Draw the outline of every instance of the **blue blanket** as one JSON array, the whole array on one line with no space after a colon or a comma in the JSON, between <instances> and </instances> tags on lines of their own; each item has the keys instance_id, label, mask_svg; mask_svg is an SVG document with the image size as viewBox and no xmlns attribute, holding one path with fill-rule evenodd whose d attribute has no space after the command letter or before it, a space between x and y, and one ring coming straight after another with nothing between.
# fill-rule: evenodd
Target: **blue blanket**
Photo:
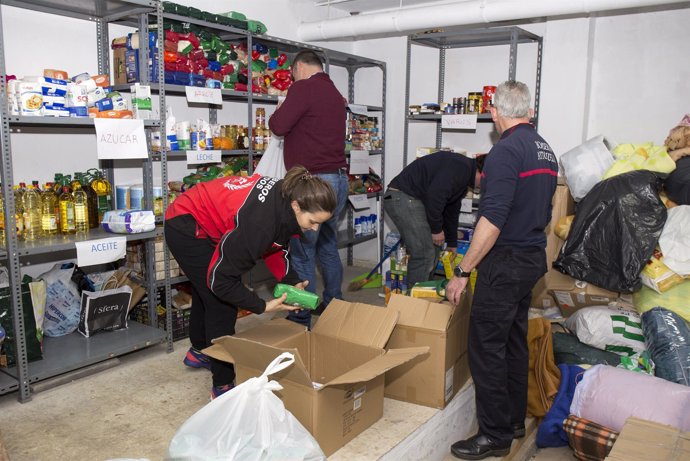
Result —
<instances>
[{"instance_id":1,"label":"blue blanket","mask_svg":"<svg viewBox=\"0 0 690 461\"><path fill-rule=\"evenodd\" d=\"M568 417L576 386L576 380L579 374L583 373L585 370L579 366L566 364L559 364L558 367L561 373L561 378L558 392L551 407L540 424L537 431L536 442L537 446L541 448L548 447L568 446L568 438L566 433L563 428L563 421Z\"/></svg>"}]
</instances>

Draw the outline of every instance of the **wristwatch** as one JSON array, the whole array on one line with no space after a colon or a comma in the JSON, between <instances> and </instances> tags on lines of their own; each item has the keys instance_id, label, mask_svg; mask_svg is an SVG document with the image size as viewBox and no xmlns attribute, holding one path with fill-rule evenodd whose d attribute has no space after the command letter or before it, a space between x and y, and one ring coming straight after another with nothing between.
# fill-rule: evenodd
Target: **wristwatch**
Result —
<instances>
[{"instance_id":1,"label":"wristwatch","mask_svg":"<svg viewBox=\"0 0 690 461\"><path fill-rule=\"evenodd\" d=\"M459 265L454 268L454 274L456 277L463 278L469 278L471 274L470 272L466 272L462 270L462 269Z\"/></svg>"}]
</instances>

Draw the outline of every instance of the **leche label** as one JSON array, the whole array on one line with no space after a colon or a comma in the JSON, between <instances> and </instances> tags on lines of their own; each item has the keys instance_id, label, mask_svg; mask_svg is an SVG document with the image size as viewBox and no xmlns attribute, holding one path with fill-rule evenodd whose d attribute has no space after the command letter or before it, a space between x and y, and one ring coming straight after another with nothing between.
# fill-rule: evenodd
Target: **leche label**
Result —
<instances>
[{"instance_id":1,"label":"leche label","mask_svg":"<svg viewBox=\"0 0 690 461\"><path fill-rule=\"evenodd\" d=\"M148 153L147 142L144 127L143 120L137 119L109 119L95 118L94 125L96 130L97 142L97 150L98 158L102 160L107 159L127 159L148 158Z\"/></svg>"},{"instance_id":2,"label":"leche label","mask_svg":"<svg viewBox=\"0 0 690 461\"><path fill-rule=\"evenodd\" d=\"M211 88L187 86L185 88L187 101L191 103L205 103L209 104L222 105L222 97L221 90L217 88Z\"/></svg>"},{"instance_id":3,"label":"leche label","mask_svg":"<svg viewBox=\"0 0 690 461\"><path fill-rule=\"evenodd\" d=\"M187 164L198 164L217 163L221 163L221 151L217 150L200 150L198 151L186 151L187 157Z\"/></svg>"},{"instance_id":4,"label":"leche label","mask_svg":"<svg viewBox=\"0 0 690 461\"><path fill-rule=\"evenodd\" d=\"M451 115L442 115L441 120L441 125L443 129L463 129L472 130L476 129L477 123L477 114L453 114Z\"/></svg>"},{"instance_id":5,"label":"leche label","mask_svg":"<svg viewBox=\"0 0 690 461\"><path fill-rule=\"evenodd\" d=\"M125 257L126 247L126 237L123 236L94 240L75 242L77 253L77 266L87 266L106 263L116 261Z\"/></svg>"}]
</instances>

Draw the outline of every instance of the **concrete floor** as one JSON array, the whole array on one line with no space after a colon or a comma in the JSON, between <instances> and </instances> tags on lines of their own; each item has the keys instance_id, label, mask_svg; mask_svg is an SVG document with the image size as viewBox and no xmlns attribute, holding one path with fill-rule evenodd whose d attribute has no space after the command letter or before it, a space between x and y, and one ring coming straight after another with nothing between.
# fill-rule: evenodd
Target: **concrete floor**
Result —
<instances>
[{"instance_id":1,"label":"concrete floor","mask_svg":"<svg viewBox=\"0 0 690 461\"><path fill-rule=\"evenodd\" d=\"M51 381L39 383L31 401L25 404L18 403L16 393L0 396L0 438L11 461L71 460L105 460L121 458L160 460L165 457L168 445L177 428L189 417L209 401L211 374L205 370L193 370L182 365L182 359L189 345L188 339L176 342L173 353L166 353L164 345L158 345L115 359L101 367L103 371L57 386L51 386ZM376 460L438 411L434 409L385 399L383 419L333 455L331 460ZM525 440L525 448L510 460L562 461L574 459L570 448L534 450L533 435ZM344 294L348 300L377 305L384 305L376 289ZM267 315L246 317L238 322L238 330L248 328L256 323L267 319ZM345 285L357 275L367 272L367 268L348 267L345 273Z\"/></svg>"}]
</instances>

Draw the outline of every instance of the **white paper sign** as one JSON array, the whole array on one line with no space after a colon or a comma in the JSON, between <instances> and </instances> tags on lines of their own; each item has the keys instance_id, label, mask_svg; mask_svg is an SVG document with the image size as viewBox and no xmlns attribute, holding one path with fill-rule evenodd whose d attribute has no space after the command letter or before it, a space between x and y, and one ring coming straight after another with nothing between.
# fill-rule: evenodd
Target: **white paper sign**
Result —
<instances>
[{"instance_id":1,"label":"white paper sign","mask_svg":"<svg viewBox=\"0 0 690 461\"><path fill-rule=\"evenodd\" d=\"M218 150L201 150L197 151L186 151L187 157L187 164L196 164L217 163L221 163L221 155L222 151Z\"/></svg>"},{"instance_id":2,"label":"white paper sign","mask_svg":"<svg viewBox=\"0 0 690 461\"><path fill-rule=\"evenodd\" d=\"M368 107L364 105L353 104L349 104L349 107L352 112L357 114L366 115L368 112Z\"/></svg>"},{"instance_id":3,"label":"white paper sign","mask_svg":"<svg viewBox=\"0 0 690 461\"><path fill-rule=\"evenodd\" d=\"M148 151L143 121L139 119L114 119L96 118L94 121L97 139L97 151L99 159L125 159L148 158Z\"/></svg>"},{"instance_id":4,"label":"white paper sign","mask_svg":"<svg viewBox=\"0 0 690 461\"><path fill-rule=\"evenodd\" d=\"M369 174L369 152L364 150L350 150L350 167L349 174Z\"/></svg>"},{"instance_id":5,"label":"white paper sign","mask_svg":"<svg viewBox=\"0 0 690 461\"><path fill-rule=\"evenodd\" d=\"M187 86L185 88L187 101L191 103L205 103L209 104L222 105L222 97L221 90L217 88L211 88Z\"/></svg>"},{"instance_id":6,"label":"white paper sign","mask_svg":"<svg viewBox=\"0 0 690 461\"><path fill-rule=\"evenodd\" d=\"M116 237L94 240L75 242L77 253L77 262L78 266L87 266L106 263L116 261L125 257L126 251L126 236Z\"/></svg>"},{"instance_id":7,"label":"white paper sign","mask_svg":"<svg viewBox=\"0 0 690 461\"><path fill-rule=\"evenodd\" d=\"M477 123L477 114L454 114L452 115L442 115L441 120L442 128L447 129L466 129L471 130L476 129Z\"/></svg>"},{"instance_id":8,"label":"white paper sign","mask_svg":"<svg viewBox=\"0 0 690 461\"><path fill-rule=\"evenodd\" d=\"M370 209L369 201L366 194L358 194L356 195L348 195L348 199L352 205L355 210Z\"/></svg>"}]
</instances>

